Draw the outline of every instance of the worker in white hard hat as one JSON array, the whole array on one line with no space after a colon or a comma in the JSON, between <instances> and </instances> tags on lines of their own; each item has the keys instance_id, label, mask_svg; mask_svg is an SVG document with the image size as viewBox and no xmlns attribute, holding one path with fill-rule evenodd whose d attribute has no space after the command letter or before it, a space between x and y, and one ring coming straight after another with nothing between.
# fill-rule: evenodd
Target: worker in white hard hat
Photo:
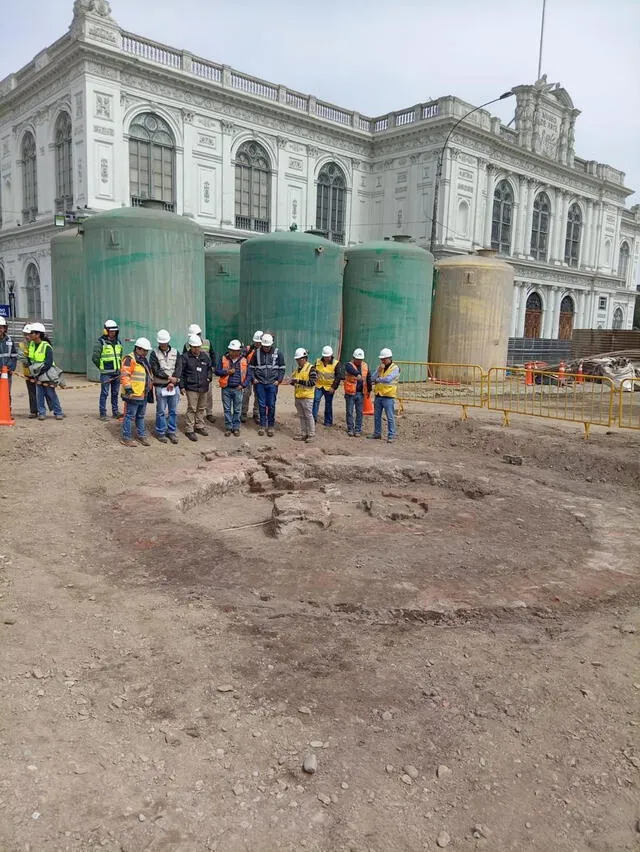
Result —
<instances>
[{"instance_id":1,"label":"worker in white hard hat","mask_svg":"<svg viewBox=\"0 0 640 852\"><path fill-rule=\"evenodd\" d=\"M27 386L30 413L28 418L33 419L38 417L36 383L36 379L31 375L30 364L28 356L31 339L31 323L26 323L23 328L23 339L18 345L18 359L22 366L22 373Z\"/></svg>"},{"instance_id":2,"label":"worker in white hard hat","mask_svg":"<svg viewBox=\"0 0 640 852\"><path fill-rule=\"evenodd\" d=\"M228 437L232 434L237 437L240 435L240 430L243 393L249 382L247 357L243 354L241 340L234 339L229 342L227 353L220 358L216 366L215 373L219 378L225 425L225 436Z\"/></svg>"},{"instance_id":3,"label":"worker in white hard hat","mask_svg":"<svg viewBox=\"0 0 640 852\"><path fill-rule=\"evenodd\" d=\"M313 408L314 390L316 379L316 367L309 362L307 349L298 348L295 352L296 369L292 372L291 383L294 387L295 406L299 417L300 427L299 433L294 437L294 441L313 441L315 437L315 421L313 417Z\"/></svg>"},{"instance_id":4,"label":"worker in white hard hat","mask_svg":"<svg viewBox=\"0 0 640 852\"><path fill-rule=\"evenodd\" d=\"M6 367L8 372L8 380L10 395L11 393L11 377L16 368L17 362L17 349L11 337L8 332L8 326L5 317L0 316L0 371Z\"/></svg>"},{"instance_id":5,"label":"worker in white hard hat","mask_svg":"<svg viewBox=\"0 0 640 852\"><path fill-rule=\"evenodd\" d=\"M103 421L107 421L107 401L110 395L111 401L112 417L116 419L120 418L119 406L120 374L122 362L123 347L119 337L119 327L116 321L109 319L104 322L103 332L95 344L92 355L92 361L100 372L99 418Z\"/></svg>"},{"instance_id":6,"label":"worker in white hard hat","mask_svg":"<svg viewBox=\"0 0 640 852\"><path fill-rule=\"evenodd\" d=\"M177 444L177 411L180 398L179 385L182 369L182 357L176 348L171 346L171 335L166 329L160 329L157 334L157 347L150 352L149 361L152 374L156 400L156 410L155 433L159 442Z\"/></svg>"},{"instance_id":7,"label":"worker in white hard hat","mask_svg":"<svg viewBox=\"0 0 640 852\"><path fill-rule=\"evenodd\" d=\"M57 379L55 374L60 372L56 367L51 342L47 335L44 324L38 322L30 323L30 341L28 353L29 369L32 377L36 379L36 396L38 416L38 420L46 420L46 402L52 411L56 420L64 420L64 414L56 391Z\"/></svg>"},{"instance_id":8,"label":"worker in white hard hat","mask_svg":"<svg viewBox=\"0 0 640 852\"><path fill-rule=\"evenodd\" d=\"M343 387L345 397L347 433L351 437L360 437L362 432L364 400L372 391L372 383L371 374L365 359L365 352L360 348L356 348L350 361L345 364Z\"/></svg>"},{"instance_id":9,"label":"worker in white hard hat","mask_svg":"<svg viewBox=\"0 0 640 852\"><path fill-rule=\"evenodd\" d=\"M132 426L135 421L138 442L145 447L151 446L146 436L145 419L146 408L148 402L153 402L153 379L148 357L152 347L150 342L147 338L141 337L135 341L133 353L127 355L122 359L121 372L121 394L125 404L125 409L122 427L121 443L126 447L136 447L132 434Z\"/></svg>"},{"instance_id":10,"label":"worker in white hard hat","mask_svg":"<svg viewBox=\"0 0 640 852\"><path fill-rule=\"evenodd\" d=\"M202 328L198 324L194 323L188 327L188 337L195 335L201 338L201 351L208 355L213 368L216 362L216 354L213 349L209 339L204 336ZM211 423L216 423L216 418L213 413L213 389L210 383L206 401L206 412L205 419ZM183 348L183 354L186 354L190 348L188 339Z\"/></svg>"},{"instance_id":11,"label":"worker in white hard hat","mask_svg":"<svg viewBox=\"0 0 640 852\"><path fill-rule=\"evenodd\" d=\"M333 348L328 345L324 345L321 357L316 361L315 366L317 375L314 395L313 412L313 419L317 422L321 402L324 398L324 427L331 427L333 423L333 401L335 392L338 388L343 375L343 368L339 361L335 358Z\"/></svg>"},{"instance_id":12,"label":"worker in white hard hat","mask_svg":"<svg viewBox=\"0 0 640 852\"><path fill-rule=\"evenodd\" d=\"M252 343L245 349L245 356L247 360L247 364L250 365L254 359L256 350L260 348L263 331L256 330L252 339ZM241 418L241 422L246 422L252 393L252 383L249 382L243 393L242 409ZM253 410L253 419L257 424L259 421L259 413L257 397L254 393Z\"/></svg>"},{"instance_id":13,"label":"worker in white hard hat","mask_svg":"<svg viewBox=\"0 0 640 852\"><path fill-rule=\"evenodd\" d=\"M380 362L372 377L375 396L374 405L374 433L368 438L377 439L382 439L382 414L385 413L387 424L388 436L387 440L390 444L395 440L396 432L395 412L394 408L400 371L399 367L394 363L392 350L388 348L383 348L379 355Z\"/></svg>"},{"instance_id":14,"label":"worker in white hard hat","mask_svg":"<svg viewBox=\"0 0 640 852\"><path fill-rule=\"evenodd\" d=\"M285 373L285 363L283 353L274 344L273 334L266 332L262 335L260 348L256 350L255 356L249 367L250 378L254 386L254 391L258 399L259 411L259 424L258 435L263 436L266 430L267 436L272 437L274 433L276 404L279 386L283 381Z\"/></svg>"},{"instance_id":15,"label":"worker in white hard hat","mask_svg":"<svg viewBox=\"0 0 640 852\"><path fill-rule=\"evenodd\" d=\"M187 410L185 420L185 436L192 441L198 441L198 435L206 436L210 433L205 427L207 400L213 375L213 368L209 354L203 350L203 342L200 336L194 333L189 335L187 352L182 355L182 372L180 382L180 393L187 396Z\"/></svg>"}]
</instances>

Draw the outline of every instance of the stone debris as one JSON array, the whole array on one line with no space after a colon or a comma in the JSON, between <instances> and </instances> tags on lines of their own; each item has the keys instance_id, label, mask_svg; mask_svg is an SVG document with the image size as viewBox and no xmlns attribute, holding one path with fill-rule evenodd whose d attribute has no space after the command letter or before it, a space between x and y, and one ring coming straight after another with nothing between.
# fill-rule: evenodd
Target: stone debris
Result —
<instances>
[{"instance_id":1,"label":"stone debris","mask_svg":"<svg viewBox=\"0 0 640 852\"><path fill-rule=\"evenodd\" d=\"M273 531L276 537L294 534L302 534L310 527L326 529L331 525L332 515L328 503L314 493L296 493L283 495L274 500L272 516Z\"/></svg>"},{"instance_id":2,"label":"stone debris","mask_svg":"<svg viewBox=\"0 0 640 852\"><path fill-rule=\"evenodd\" d=\"M305 773L311 774L315 774L317 770L318 764L317 756L313 753L309 753L304 759L303 764L303 769Z\"/></svg>"},{"instance_id":3,"label":"stone debris","mask_svg":"<svg viewBox=\"0 0 640 852\"><path fill-rule=\"evenodd\" d=\"M507 454L503 455L503 460L505 463L518 466L522 466L523 462L522 456Z\"/></svg>"},{"instance_id":4,"label":"stone debris","mask_svg":"<svg viewBox=\"0 0 640 852\"><path fill-rule=\"evenodd\" d=\"M452 770L446 765L443 764L438 766L437 771L437 777L440 779L452 775Z\"/></svg>"},{"instance_id":5,"label":"stone debris","mask_svg":"<svg viewBox=\"0 0 640 852\"><path fill-rule=\"evenodd\" d=\"M31 673L34 678L39 680L44 678L45 676L41 669L37 667L33 669Z\"/></svg>"},{"instance_id":6,"label":"stone debris","mask_svg":"<svg viewBox=\"0 0 640 852\"><path fill-rule=\"evenodd\" d=\"M217 691L221 693L226 693L233 692L234 688L232 685L226 684L221 685L217 686Z\"/></svg>"},{"instance_id":7,"label":"stone debris","mask_svg":"<svg viewBox=\"0 0 640 852\"><path fill-rule=\"evenodd\" d=\"M419 772L417 768L410 764L405 766L404 767L404 771L412 780L416 780L419 776Z\"/></svg>"},{"instance_id":8,"label":"stone debris","mask_svg":"<svg viewBox=\"0 0 640 852\"><path fill-rule=\"evenodd\" d=\"M436 843L439 848L443 848L447 847L450 843L451 839L449 834L445 831L441 831L437 836Z\"/></svg>"},{"instance_id":9,"label":"stone debris","mask_svg":"<svg viewBox=\"0 0 640 852\"><path fill-rule=\"evenodd\" d=\"M325 794L320 793L317 797L318 799L323 805L328 806L332 803L332 801L331 797Z\"/></svg>"}]
</instances>

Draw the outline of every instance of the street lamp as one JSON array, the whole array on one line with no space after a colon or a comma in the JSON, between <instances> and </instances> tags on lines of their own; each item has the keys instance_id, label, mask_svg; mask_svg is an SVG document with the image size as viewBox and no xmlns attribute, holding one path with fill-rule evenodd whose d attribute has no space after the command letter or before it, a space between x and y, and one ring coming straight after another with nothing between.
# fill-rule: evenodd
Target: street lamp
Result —
<instances>
[{"instance_id":1,"label":"street lamp","mask_svg":"<svg viewBox=\"0 0 640 852\"><path fill-rule=\"evenodd\" d=\"M434 184L434 193L431 224L430 251L433 255L436 241L436 228L438 209L440 184L442 173L444 155L450 138L455 129L470 115L492 104L510 97L515 93L510 90L497 97L470 110L454 123L446 137L443 145L439 153Z\"/></svg>"}]
</instances>

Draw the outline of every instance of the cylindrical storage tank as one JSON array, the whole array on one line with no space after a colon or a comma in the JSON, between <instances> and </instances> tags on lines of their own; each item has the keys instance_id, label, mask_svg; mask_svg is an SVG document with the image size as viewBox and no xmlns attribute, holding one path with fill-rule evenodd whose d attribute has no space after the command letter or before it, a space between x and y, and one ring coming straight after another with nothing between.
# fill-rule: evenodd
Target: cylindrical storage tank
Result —
<instances>
[{"instance_id":1,"label":"cylindrical storage tank","mask_svg":"<svg viewBox=\"0 0 640 852\"><path fill-rule=\"evenodd\" d=\"M438 274L433 309L430 344L430 362L444 364L464 364L479 365L485 373L491 366L506 366L507 352L512 312L514 268L497 257L497 253L491 249L482 249L475 255L444 258L437 263ZM437 378L447 379L444 371L439 369Z\"/></svg>"},{"instance_id":2,"label":"cylindrical storage tank","mask_svg":"<svg viewBox=\"0 0 640 852\"><path fill-rule=\"evenodd\" d=\"M240 252L240 297L241 333L243 340L249 340L256 329L273 332L278 349L284 352L288 370L292 363L295 349L300 346L307 348L311 357L318 358L323 346L332 345L337 358L340 354L342 333L342 285L344 254L341 246L313 234L297 232L282 232L253 237L242 244Z\"/></svg>"},{"instance_id":3,"label":"cylindrical storage tank","mask_svg":"<svg viewBox=\"0 0 640 852\"><path fill-rule=\"evenodd\" d=\"M107 318L118 322L125 353L132 351L134 340L141 336L147 337L155 345L157 331L163 327L170 332L177 348L181 350L186 338L187 327L192 323L205 324L204 276L204 237L201 228L188 218L155 209L123 208L91 216L83 225L87 307L86 314L87 374L91 380L100 377L91 360L92 350Z\"/></svg>"},{"instance_id":4,"label":"cylindrical storage tank","mask_svg":"<svg viewBox=\"0 0 640 852\"><path fill-rule=\"evenodd\" d=\"M379 350L384 347L392 348L395 360L426 362L428 355L433 273L433 256L402 235L389 240L379 241L347 249L344 276L344 344L345 358L350 357L355 348L363 348L370 366L377 366Z\"/></svg>"},{"instance_id":5,"label":"cylindrical storage tank","mask_svg":"<svg viewBox=\"0 0 640 852\"><path fill-rule=\"evenodd\" d=\"M240 320L239 316L240 300L240 244L228 244L205 249L205 296L206 334L217 354L225 352L231 339L236 338L240 335Z\"/></svg>"},{"instance_id":6,"label":"cylindrical storage tank","mask_svg":"<svg viewBox=\"0 0 640 852\"><path fill-rule=\"evenodd\" d=\"M65 372L85 374L86 368L85 291L85 270L83 244L83 239L76 227L62 232L52 237L50 242L51 257L53 311L53 338L56 362Z\"/></svg>"}]
</instances>

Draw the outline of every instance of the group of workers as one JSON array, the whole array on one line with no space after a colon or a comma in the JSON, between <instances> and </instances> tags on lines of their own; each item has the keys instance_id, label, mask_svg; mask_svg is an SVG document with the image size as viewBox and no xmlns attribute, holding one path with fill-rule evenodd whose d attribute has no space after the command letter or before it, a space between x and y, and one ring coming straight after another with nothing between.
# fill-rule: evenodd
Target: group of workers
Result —
<instances>
[{"instance_id":1,"label":"group of workers","mask_svg":"<svg viewBox=\"0 0 640 852\"><path fill-rule=\"evenodd\" d=\"M155 401L155 435L159 442L177 444L177 413L180 396L186 397L185 434L191 442L208 435L207 422L214 423L212 385L216 376L221 393L225 436L240 436L241 423L246 422L253 392L253 415L260 435L274 436L278 392L281 384L292 384L299 423L297 441L314 441L321 405L324 400L323 426L332 427L334 394L342 382L344 392L347 433L350 437L362 436L364 401L375 393L373 439L382 439L383 414L387 422L387 441L392 442L396 438L395 401L400 371L389 348L380 350L378 367L372 372L366 362L364 350L357 348L347 363L338 362L330 345L323 347L321 357L312 362L305 348L295 350L295 369L287 380L284 356L270 332L255 331L251 344L244 347L239 339L230 340L226 353L217 357L198 324L190 325L181 351L173 345L168 330L158 330L155 347L145 336L137 339L130 354L125 354L118 323L108 319L93 349L92 360L100 374L99 418L107 421L107 405L110 400L111 417L122 422L121 444L135 448L134 427L138 443L149 446L145 423L146 405ZM65 417L55 389L60 372L55 365L51 343L41 322L24 326L24 341L16 348L7 332L6 321L0 318L0 367L6 366L11 375L20 359L29 392L30 416L45 420L47 404L56 419ZM124 400L124 413L120 411L119 399Z\"/></svg>"}]
</instances>

